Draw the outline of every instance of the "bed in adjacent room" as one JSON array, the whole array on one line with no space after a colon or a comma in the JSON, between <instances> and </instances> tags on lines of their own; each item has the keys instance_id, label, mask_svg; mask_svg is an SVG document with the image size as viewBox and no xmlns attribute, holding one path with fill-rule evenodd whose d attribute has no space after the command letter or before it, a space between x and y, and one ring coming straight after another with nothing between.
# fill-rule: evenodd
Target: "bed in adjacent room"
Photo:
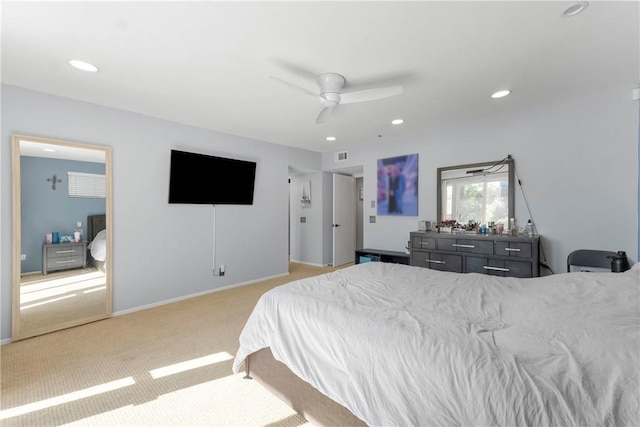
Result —
<instances>
[{"instance_id":1,"label":"bed in adjacent room","mask_svg":"<svg viewBox=\"0 0 640 427\"><path fill-rule=\"evenodd\" d=\"M98 214L96 215L89 215L87 218L87 226L88 236L87 236L90 265L95 267L99 270L104 272L105 270L106 257L107 253L106 240L106 214Z\"/></svg>"},{"instance_id":2,"label":"bed in adjacent room","mask_svg":"<svg viewBox=\"0 0 640 427\"><path fill-rule=\"evenodd\" d=\"M476 274L459 274L397 264L366 263L274 288L261 297L240 336L240 347L232 367L236 373L243 368L313 422L325 425L539 425L640 425L640 262L624 273L570 273L530 279L507 278Z\"/></svg>"}]
</instances>

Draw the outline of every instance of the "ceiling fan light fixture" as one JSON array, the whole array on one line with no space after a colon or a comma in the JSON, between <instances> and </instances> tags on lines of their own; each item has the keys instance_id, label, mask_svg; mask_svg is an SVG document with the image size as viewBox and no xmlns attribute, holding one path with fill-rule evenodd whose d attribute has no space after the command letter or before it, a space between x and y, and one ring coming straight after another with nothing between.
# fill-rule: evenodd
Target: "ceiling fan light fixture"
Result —
<instances>
[{"instance_id":1,"label":"ceiling fan light fixture","mask_svg":"<svg viewBox=\"0 0 640 427\"><path fill-rule=\"evenodd\" d=\"M73 67L83 71L90 72L95 72L99 71L98 67L92 64L79 60L70 60L69 63Z\"/></svg>"},{"instance_id":2,"label":"ceiling fan light fixture","mask_svg":"<svg viewBox=\"0 0 640 427\"><path fill-rule=\"evenodd\" d=\"M507 96L511 94L511 91L509 90L499 90L501 91L494 92L491 96L491 98L496 99L502 98Z\"/></svg>"},{"instance_id":3,"label":"ceiling fan light fixture","mask_svg":"<svg viewBox=\"0 0 640 427\"><path fill-rule=\"evenodd\" d=\"M404 120L402 119L395 119L391 121L391 124L395 125L399 125L404 123Z\"/></svg>"},{"instance_id":4,"label":"ceiling fan light fixture","mask_svg":"<svg viewBox=\"0 0 640 427\"><path fill-rule=\"evenodd\" d=\"M584 1L577 3L569 7L563 12L563 16L566 17L571 17L577 15L583 11L588 7L589 3L587 1Z\"/></svg>"}]
</instances>

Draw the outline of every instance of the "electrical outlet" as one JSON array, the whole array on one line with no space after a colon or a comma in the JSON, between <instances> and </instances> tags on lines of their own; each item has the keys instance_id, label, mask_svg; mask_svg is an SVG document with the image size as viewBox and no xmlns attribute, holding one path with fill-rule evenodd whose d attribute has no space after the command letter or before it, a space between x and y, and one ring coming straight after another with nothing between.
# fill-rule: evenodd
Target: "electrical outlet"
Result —
<instances>
[{"instance_id":1,"label":"electrical outlet","mask_svg":"<svg viewBox=\"0 0 640 427\"><path fill-rule=\"evenodd\" d=\"M26 261L26 254L21 254L21 261Z\"/></svg>"},{"instance_id":2,"label":"electrical outlet","mask_svg":"<svg viewBox=\"0 0 640 427\"><path fill-rule=\"evenodd\" d=\"M369 222L372 223L376 223L376 216L370 216L369 218Z\"/></svg>"},{"instance_id":3,"label":"electrical outlet","mask_svg":"<svg viewBox=\"0 0 640 427\"><path fill-rule=\"evenodd\" d=\"M219 268L219 276L221 277L225 275L225 264L221 264Z\"/></svg>"}]
</instances>

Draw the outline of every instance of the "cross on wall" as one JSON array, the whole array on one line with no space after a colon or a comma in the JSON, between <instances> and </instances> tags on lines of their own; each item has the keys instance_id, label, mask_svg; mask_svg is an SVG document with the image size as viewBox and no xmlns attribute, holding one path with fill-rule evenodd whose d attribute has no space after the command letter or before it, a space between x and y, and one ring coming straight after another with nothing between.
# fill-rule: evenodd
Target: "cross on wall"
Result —
<instances>
[{"instance_id":1,"label":"cross on wall","mask_svg":"<svg viewBox=\"0 0 640 427\"><path fill-rule=\"evenodd\" d=\"M56 183L61 182L62 182L62 180L56 177L58 176L54 174L52 177L47 179L47 182L51 182L52 184L52 190L56 190Z\"/></svg>"}]
</instances>

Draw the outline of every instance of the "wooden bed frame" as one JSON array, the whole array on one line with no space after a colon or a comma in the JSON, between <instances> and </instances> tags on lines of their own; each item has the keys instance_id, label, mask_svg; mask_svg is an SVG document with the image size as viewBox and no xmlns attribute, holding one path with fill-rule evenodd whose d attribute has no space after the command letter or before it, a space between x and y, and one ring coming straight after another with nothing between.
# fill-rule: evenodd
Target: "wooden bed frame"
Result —
<instances>
[{"instance_id":1,"label":"wooden bed frame","mask_svg":"<svg viewBox=\"0 0 640 427\"><path fill-rule=\"evenodd\" d=\"M305 417L309 422L324 426L365 426L366 424L345 407L323 394L293 373L285 364L274 359L270 348L265 348L249 355L245 362L247 377L255 379L266 388L290 406L297 412Z\"/></svg>"}]
</instances>

